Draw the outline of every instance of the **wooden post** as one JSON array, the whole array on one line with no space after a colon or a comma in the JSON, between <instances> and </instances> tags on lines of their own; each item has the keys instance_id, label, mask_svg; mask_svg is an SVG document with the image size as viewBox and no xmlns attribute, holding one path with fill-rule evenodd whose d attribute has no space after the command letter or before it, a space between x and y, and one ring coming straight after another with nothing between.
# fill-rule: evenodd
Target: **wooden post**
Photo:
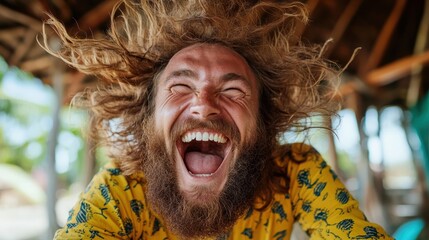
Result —
<instances>
[{"instance_id":1,"label":"wooden post","mask_svg":"<svg viewBox=\"0 0 429 240\"><path fill-rule=\"evenodd\" d=\"M59 228L57 220L56 210L57 196L56 197L57 189L56 156L55 156L58 137L60 129L60 117L62 102L63 89L62 76L60 71L61 67L55 67L53 75L53 84L55 92L56 100L54 104L54 109L52 117L53 125L52 123L52 128L49 134L47 156L46 156L48 181L47 194L47 206L48 218L49 226L47 235L47 239L53 239L56 230Z\"/></svg>"}]
</instances>

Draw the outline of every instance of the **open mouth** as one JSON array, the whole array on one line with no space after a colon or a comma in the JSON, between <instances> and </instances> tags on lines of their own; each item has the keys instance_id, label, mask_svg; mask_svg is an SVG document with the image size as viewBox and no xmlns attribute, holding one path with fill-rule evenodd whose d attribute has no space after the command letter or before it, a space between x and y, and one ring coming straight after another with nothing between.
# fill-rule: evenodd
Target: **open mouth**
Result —
<instances>
[{"instance_id":1,"label":"open mouth","mask_svg":"<svg viewBox=\"0 0 429 240\"><path fill-rule=\"evenodd\" d=\"M177 146L184 163L187 170L192 176L201 177L208 177L213 175L221 166L230 147L230 141L225 135L218 132L193 130L185 133L177 143Z\"/></svg>"}]
</instances>

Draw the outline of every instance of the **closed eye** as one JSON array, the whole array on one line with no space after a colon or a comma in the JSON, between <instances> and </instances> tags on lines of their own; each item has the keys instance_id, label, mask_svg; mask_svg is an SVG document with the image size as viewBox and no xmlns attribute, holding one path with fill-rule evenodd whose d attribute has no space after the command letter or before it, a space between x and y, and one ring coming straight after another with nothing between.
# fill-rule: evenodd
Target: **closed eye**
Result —
<instances>
[{"instance_id":1,"label":"closed eye","mask_svg":"<svg viewBox=\"0 0 429 240\"><path fill-rule=\"evenodd\" d=\"M246 93L242 90L239 88L229 88L222 90L222 95L227 97L230 98L234 99L238 98L242 98L246 96Z\"/></svg>"},{"instance_id":2,"label":"closed eye","mask_svg":"<svg viewBox=\"0 0 429 240\"><path fill-rule=\"evenodd\" d=\"M184 94L193 92L193 90L189 85L183 84L174 84L169 88L172 93L177 93Z\"/></svg>"}]
</instances>

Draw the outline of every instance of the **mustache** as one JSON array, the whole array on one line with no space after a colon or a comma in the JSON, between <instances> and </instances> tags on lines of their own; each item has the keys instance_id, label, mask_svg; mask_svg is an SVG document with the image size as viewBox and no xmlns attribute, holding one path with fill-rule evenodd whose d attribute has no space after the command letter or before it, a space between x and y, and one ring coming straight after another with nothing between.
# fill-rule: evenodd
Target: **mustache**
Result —
<instances>
[{"instance_id":1,"label":"mustache","mask_svg":"<svg viewBox=\"0 0 429 240\"><path fill-rule=\"evenodd\" d=\"M234 124L232 124L221 118L206 120L202 121L197 119L189 118L182 121L184 122L177 123L172 127L171 134L171 139L176 140L180 139L183 134L191 130L201 128L214 130L221 133L229 138L230 141L237 144L241 141L240 133L238 127Z\"/></svg>"}]
</instances>

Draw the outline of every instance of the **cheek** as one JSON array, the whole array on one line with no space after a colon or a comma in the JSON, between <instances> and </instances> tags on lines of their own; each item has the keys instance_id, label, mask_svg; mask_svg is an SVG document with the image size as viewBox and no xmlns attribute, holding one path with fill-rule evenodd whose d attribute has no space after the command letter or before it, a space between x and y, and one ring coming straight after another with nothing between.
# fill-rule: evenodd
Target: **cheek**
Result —
<instances>
[{"instance_id":1,"label":"cheek","mask_svg":"<svg viewBox=\"0 0 429 240\"><path fill-rule=\"evenodd\" d=\"M183 100L171 97L167 97L158 101L155 107L155 126L158 131L162 131L162 132L166 138L170 134L171 129L184 110L187 103L183 101Z\"/></svg>"},{"instance_id":2,"label":"cheek","mask_svg":"<svg viewBox=\"0 0 429 240\"><path fill-rule=\"evenodd\" d=\"M173 123L175 116L174 112L172 112L171 108L168 108L165 106L161 108L157 108L155 111L154 120L155 121L154 125L156 129L159 133L161 133L166 137Z\"/></svg>"},{"instance_id":3,"label":"cheek","mask_svg":"<svg viewBox=\"0 0 429 240\"><path fill-rule=\"evenodd\" d=\"M253 100L249 106L249 114L247 117L247 119L244 119L246 126L248 129L247 133L248 133L249 137L248 135L247 140L253 139L255 137L257 130L258 126L259 106L258 102L257 100Z\"/></svg>"},{"instance_id":4,"label":"cheek","mask_svg":"<svg viewBox=\"0 0 429 240\"><path fill-rule=\"evenodd\" d=\"M256 132L257 127L258 107L257 103L253 105L249 104L246 104L248 105L231 107L228 111L234 122L240 131L241 136L243 141L248 141L253 137Z\"/></svg>"},{"instance_id":5,"label":"cheek","mask_svg":"<svg viewBox=\"0 0 429 240\"><path fill-rule=\"evenodd\" d=\"M246 118L243 124L243 128L245 128L244 133L243 139L248 142L252 141L252 140L255 136L257 132L257 118L256 114L254 114Z\"/></svg>"},{"instance_id":6,"label":"cheek","mask_svg":"<svg viewBox=\"0 0 429 240\"><path fill-rule=\"evenodd\" d=\"M158 101L156 102L154 113L154 126L158 134L162 134L164 138L167 137L168 132L171 126L171 120L172 114L169 106Z\"/></svg>"},{"instance_id":7,"label":"cheek","mask_svg":"<svg viewBox=\"0 0 429 240\"><path fill-rule=\"evenodd\" d=\"M159 100L158 97L155 99L154 116L154 124L155 128L159 130L162 126L163 124L163 120L162 122L163 118L164 120L163 113L162 109L159 103L161 102Z\"/></svg>"},{"instance_id":8,"label":"cheek","mask_svg":"<svg viewBox=\"0 0 429 240\"><path fill-rule=\"evenodd\" d=\"M159 131L159 130L163 128L163 117L161 113L158 108L156 108L154 114L154 125L155 129Z\"/></svg>"}]
</instances>

